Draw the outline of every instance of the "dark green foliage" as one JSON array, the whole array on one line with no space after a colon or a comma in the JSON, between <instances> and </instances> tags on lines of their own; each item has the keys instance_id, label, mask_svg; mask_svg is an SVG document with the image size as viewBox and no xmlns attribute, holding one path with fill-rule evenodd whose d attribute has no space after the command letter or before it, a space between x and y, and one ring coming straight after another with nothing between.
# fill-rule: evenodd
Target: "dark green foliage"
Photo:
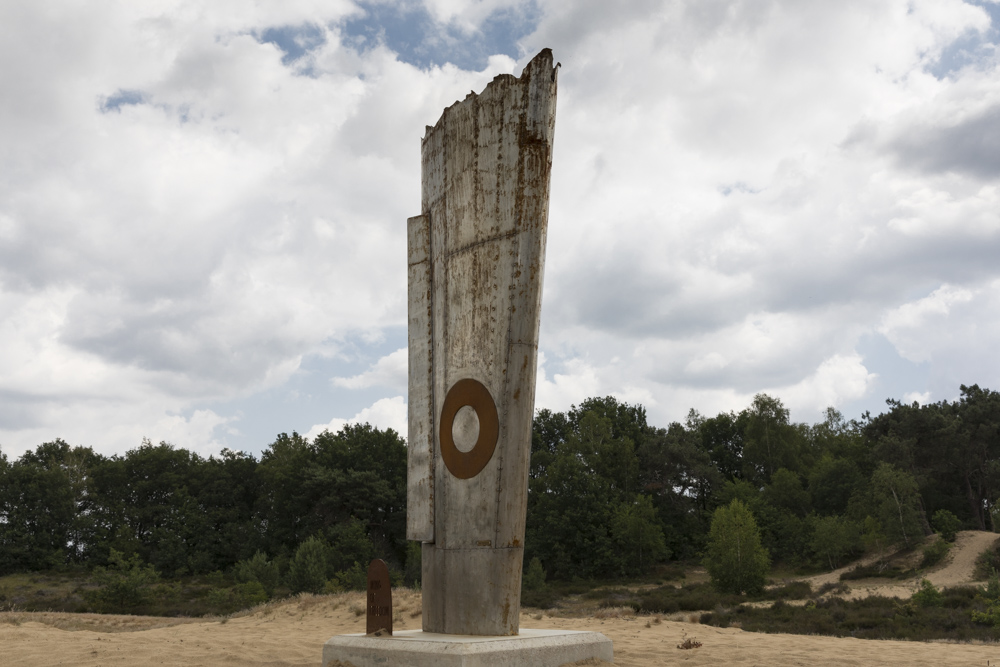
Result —
<instances>
[{"instance_id":1,"label":"dark green foliage","mask_svg":"<svg viewBox=\"0 0 1000 667\"><path fill-rule=\"evenodd\" d=\"M679 587L663 586L640 592L633 592L626 589L598 589L585 596L598 601L602 607L631 606L639 613L668 613L711 610L717 607L738 605L747 600L746 596L730 593L722 593L709 583L695 583ZM806 582L794 582L789 584L760 591L753 599L758 600L801 599L808 598L812 593L811 586Z\"/></svg>"},{"instance_id":2,"label":"dark green foliage","mask_svg":"<svg viewBox=\"0 0 1000 667\"><path fill-rule=\"evenodd\" d=\"M422 548L420 542L410 541L407 545L405 561L405 568L403 572L403 582L407 586L419 589L421 585L422 573Z\"/></svg>"},{"instance_id":3,"label":"dark green foliage","mask_svg":"<svg viewBox=\"0 0 1000 667\"><path fill-rule=\"evenodd\" d=\"M1000 570L1000 538L999 538L977 557L973 575L976 580L985 580L995 572Z\"/></svg>"},{"instance_id":4,"label":"dark green foliage","mask_svg":"<svg viewBox=\"0 0 1000 667\"><path fill-rule=\"evenodd\" d=\"M860 532L857 525L845 518L834 516L828 516L816 520L814 527L811 545L814 552L819 560L829 566L830 571L840 567L846 555L858 552L861 543Z\"/></svg>"},{"instance_id":5,"label":"dark green foliage","mask_svg":"<svg viewBox=\"0 0 1000 667\"><path fill-rule=\"evenodd\" d=\"M813 508L822 515L832 515L843 514L847 509L851 496L864 485L864 480L856 463L850 459L838 458L826 454L813 468L808 477L809 494Z\"/></svg>"},{"instance_id":6,"label":"dark green foliage","mask_svg":"<svg viewBox=\"0 0 1000 667\"><path fill-rule=\"evenodd\" d=\"M873 474L871 480L872 501L878 518L890 542L911 546L923 537L921 508L917 482L912 475L888 463L880 463Z\"/></svg>"},{"instance_id":7,"label":"dark green foliage","mask_svg":"<svg viewBox=\"0 0 1000 667\"><path fill-rule=\"evenodd\" d=\"M691 409L685 421L658 428L648 423L644 408L609 397L589 399L563 413L538 411L532 435L525 563L538 559L552 592L587 587L573 579L661 578L669 558L689 562L706 555L714 511L739 499L757 524L760 544L775 561L792 568L836 567L864 550L880 558L872 569L852 576L895 576L884 560L896 546L919 545L934 526L947 540L960 527L996 528L1000 513L990 511L1000 493L1000 393L963 385L960 400L920 406L891 401L885 414L849 422L832 407L821 424L792 424L780 399L760 393L745 410L704 417ZM175 586L218 570L235 579L204 584L217 589L258 582L268 596L287 592L277 581L301 580L306 569L295 554L312 537L327 546L309 588L350 587L373 556L385 559L394 573L412 585L419 581L419 547L404 540L406 448L398 434L362 425L308 439L296 433L279 435L259 457L230 451L206 458L169 444L147 442L123 455L105 457L55 439L12 461L0 454L0 574L27 570L108 567L112 552L135 554L171 581L155 585L158 609L177 608L166 599L197 599L198 609L211 610L206 595ZM995 551L984 556L978 576L985 577L1000 561ZM929 565L944 547L935 544L926 551Z\"/></svg>"},{"instance_id":8,"label":"dark green foliage","mask_svg":"<svg viewBox=\"0 0 1000 667\"><path fill-rule=\"evenodd\" d=\"M258 583L268 598L272 597L279 582L280 574L277 563L268 559L266 554L258 550L252 558L238 562L235 567L236 579L242 583Z\"/></svg>"},{"instance_id":9,"label":"dark green foliage","mask_svg":"<svg viewBox=\"0 0 1000 667\"><path fill-rule=\"evenodd\" d=\"M108 567L96 567L92 577L99 588L89 592L86 599L100 611L113 611L120 612L134 609L148 601L150 587L159 581L159 575L152 565L145 565L136 553L126 559L121 553L111 548L109 559L110 563Z\"/></svg>"},{"instance_id":10,"label":"dark green foliage","mask_svg":"<svg viewBox=\"0 0 1000 667\"><path fill-rule=\"evenodd\" d=\"M912 602L901 602L898 598L872 597L849 601L833 598L804 606L791 606L779 601L770 608L756 608L743 605L703 614L700 619L703 624L725 627L737 623L744 631L776 633L813 634L870 639L942 640L963 641L976 640L994 642L1000 639L1000 629L975 623L972 619L972 612L982 606L966 589L948 589L943 592L942 605L922 607Z\"/></svg>"},{"instance_id":11,"label":"dark green foliage","mask_svg":"<svg viewBox=\"0 0 1000 667\"><path fill-rule=\"evenodd\" d=\"M527 557L542 557L547 569L556 577L593 577L621 574L626 568L631 554L623 553L615 543L611 530L615 510L623 503L635 497L638 465L632 440L614 436L612 420L587 411L573 421L577 424L567 438L557 444L554 455L543 476L530 482L528 529L526 539Z\"/></svg>"},{"instance_id":12,"label":"dark green foliage","mask_svg":"<svg viewBox=\"0 0 1000 667\"><path fill-rule=\"evenodd\" d=\"M990 625L996 628L1000 628L1000 577L995 569L990 576L987 585L976 595L976 600L986 608L973 610L971 614L972 620L977 623Z\"/></svg>"},{"instance_id":13,"label":"dark green foliage","mask_svg":"<svg viewBox=\"0 0 1000 667\"><path fill-rule=\"evenodd\" d=\"M327 573L329 546L316 535L304 540L298 548L290 562L286 582L293 593L305 592L316 593L322 593L329 577Z\"/></svg>"},{"instance_id":14,"label":"dark green foliage","mask_svg":"<svg viewBox=\"0 0 1000 667\"><path fill-rule=\"evenodd\" d=\"M921 579L919 590L912 595L912 602L921 607L942 607L944 598L941 592L927 579Z\"/></svg>"},{"instance_id":15,"label":"dark green foliage","mask_svg":"<svg viewBox=\"0 0 1000 667\"><path fill-rule=\"evenodd\" d=\"M955 541L957 531L961 529L961 521L952 512L942 509L935 512L931 519L931 525L941 536L944 541L951 542Z\"/></svg>"},{"instance_id":16,"label":"dark green foliage","mask_svg":"<svg viewBox=\"0 0 1000 667\"><path fill-rule=\"evenodd\" d=\"M355 561L351 566L339 571L332 576L324 588L325 592L344 591L362 591L367 589L367 566L362 566L360 562Z\"/></svg>"},{"instance_id":17,"label":"dark green foliage","mask_svg":"<svg viewBox=\"0 0 1000 667\"><path fill-rule=\"evenodd\" d=\"M877 563L872 565L855 567L839 576L840 581L845 581L874 578L893 579L907 579L913 577L915 573L914 570L905 569L895 566L887 566Z\"/></svg>"},{"instance_id":18,"label":"dark green foliage","mask_svg":"<svg viewBox=\"0 0 1000 667\"><path fill-rule=\"evenodd\" d=\"M538 557L532 559L523 573L521 588L521 604L528 607L549 608L554 604L556 596L546 582L546 574Z\"/></svg>"},{"instance_id":19,"label":"dark green foliage","mask_svg":"<svg viewBox=\"0 0 1000 667\"><path fill-rule=\"evenodd\" d=\"M364 524L356 518L352 518L346 522L337 524L327 530L328 542L330 546L328 552L327 571L329 575L344 571L353 567L354 563L361 563L366 566L376 555L376 550L366 531Z\"/></svg>"},{"instance_id":20,"label":"dark green foliage","mask_svg":"<svg viewBox=\"0 0 1000 667\"><path fill-rule=\"evenodd\" d=\"M211 589L207 597L207 602L224 613L229 613L253 607L266 602L270 597L260 582L251 581L238 584L232 587Z\"/></svg>"},{"instance_id":21,"label":"dark green foliage","mask_svg":"<svg viewBox=\"0 0 1000 667\"><path fill-rule=\"evenodd\" d=\"M939 563L949 551L951 544L942 538L936 540L923 549L923 557L921 563L921 567L930 567Z\"/></svg>"},{"instance_id":22,"label":"dark green foliage","mask_svg":"<svg viewBox=\"0 0 1000 667\"><path fill-rule=\"evenodd\" d=\"M734 499L728 506L716 509L711 525L704 563L714 587L721 592L736 594L757 594L763 589L770 563L768 554L761 544L758 528L752 514L744 503Z\"/></svg>"}]
</instances>

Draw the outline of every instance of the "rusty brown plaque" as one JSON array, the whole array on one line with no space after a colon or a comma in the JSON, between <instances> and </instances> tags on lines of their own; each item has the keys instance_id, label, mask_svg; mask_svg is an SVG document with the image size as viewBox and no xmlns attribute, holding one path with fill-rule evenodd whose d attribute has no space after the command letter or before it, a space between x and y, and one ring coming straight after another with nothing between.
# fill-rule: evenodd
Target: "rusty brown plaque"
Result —
<instances>
[{"instance_id":1,"label":"rusty brown plaque","mask_svg":"<svg viewBox=\"0 0 1000 667\"><path fill-rule=\"evenodd\" d=\"M373 559L370 564L367 573L367 601L366 634L372 634L382 631L390 635L392 634L392 604L389 574L386 563L380 559Z\"/></svg>"},{"instance_id":2,"label":"rusty brown plaque","mask_svg":"<svg viewBox=\"0 0 1000 667\"><path fill-rule=\"evenodd\" d=\"M456 477L462 479L469 479L478 475L492 458L497 444L499 432L499 419L495 403L488 389L481 383L473 379L463 379L455 383L447 393L442 410L439 435L442 459L450 472ZM467 405L474 409L479 421L479 436L473 448L467 452L459 451L454 442L452 432L455 417L459 410Z\"/></svg>"}]
</instances>

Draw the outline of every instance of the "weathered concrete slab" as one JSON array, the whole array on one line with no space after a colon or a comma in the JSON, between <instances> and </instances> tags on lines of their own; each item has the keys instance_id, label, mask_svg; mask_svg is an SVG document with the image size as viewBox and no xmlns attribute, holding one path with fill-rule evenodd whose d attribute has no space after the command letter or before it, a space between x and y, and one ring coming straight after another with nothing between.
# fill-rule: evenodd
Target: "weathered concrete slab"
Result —
<instances>
[{"instance_id":1,"label":"weathered concrete slab","mask_svg":"<svg viewBox=\"0 0 1000 667\"><path fill-rule=\"evenodd\" d=\"M566 663L593 658L613 662L612 641L600 633L575 631L522 629L519 635L503 637L435 634L415 630L398 632L390 637L377 637L357 634L336 636L325 643L322 666L326 667L336 660L350 663L357 667L392 667L397 666L418 667L558 667Z\"/></svg>"}]
</instances>

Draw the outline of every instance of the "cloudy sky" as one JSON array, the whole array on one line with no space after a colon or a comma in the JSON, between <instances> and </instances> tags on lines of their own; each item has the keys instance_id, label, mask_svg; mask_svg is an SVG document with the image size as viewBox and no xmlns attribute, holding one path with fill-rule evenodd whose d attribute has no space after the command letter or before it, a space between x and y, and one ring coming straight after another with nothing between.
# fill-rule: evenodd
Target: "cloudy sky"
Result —
<instances>
[{"instance_id":1,"label":"cloudy sky","mask_svg":"<svg viewBox=\"0 0 1000 667\"><path fill-rule=\"evenodd\" d=\"M504 72L516 73L544 46L561 61L537 405L561 411L590 396L610 394L645 405L653 424L743 407L761 390L782 398L795 421L817 422L830 404L852 417L883 410L886 397L925 402L956 398L961 383L1000 389L1000 4L992 0L766 1L350 0L79 2L0 2L0 449L10 457L57 437L106 453L125 452L148 436L209 455L225 447L257 453L280 432L316 433L352 420L406 431L405 219L420 212L420 138L445 107Z\"/></svg>"}]
</instances>

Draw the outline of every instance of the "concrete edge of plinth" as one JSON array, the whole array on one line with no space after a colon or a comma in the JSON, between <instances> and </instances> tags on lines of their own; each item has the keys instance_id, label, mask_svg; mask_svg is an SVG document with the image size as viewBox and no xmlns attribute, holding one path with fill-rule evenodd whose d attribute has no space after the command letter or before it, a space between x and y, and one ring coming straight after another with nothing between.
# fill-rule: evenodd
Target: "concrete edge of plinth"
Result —
<instances>
[{"instance_id":1,"label":"concrete edge of plinth","mask_svg":"<svg viewBox=\"0 0 1000 667\"><path fill-rule=\"evenodd\" d=\"M588 631L522 629L519 635L507 637L492 637L424 633L418 630L396 632L393 636L378 637L356 634L335 636L325 643L323 651L323 666L327 667L336 660L350 663L356 667L389 667L405 665L409 667L558 667L563 664L593 658L614 662L612 641L602 634Z\"/></svg>"}]
</instances>

